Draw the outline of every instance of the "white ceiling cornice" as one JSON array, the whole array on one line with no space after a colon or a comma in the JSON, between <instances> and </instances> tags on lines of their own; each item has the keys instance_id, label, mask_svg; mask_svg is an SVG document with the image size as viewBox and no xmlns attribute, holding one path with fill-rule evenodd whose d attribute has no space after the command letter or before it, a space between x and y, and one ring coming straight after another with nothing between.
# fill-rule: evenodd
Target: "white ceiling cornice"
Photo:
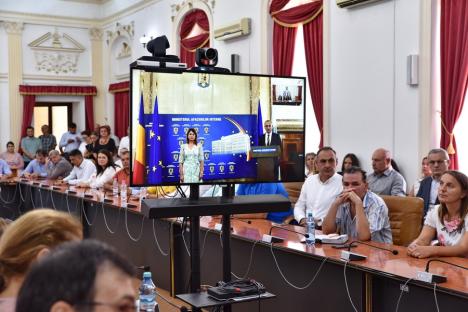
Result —
<instances>
[{"instance_id":1,"label":"white ceiling cornice","mask_svg":"<svg viewBox=\"0 0 468 312\"><path fill-rule=\"evenodd\" d=\"M0 21L21 21L27 24L47 25L58 26L66 26L80 28L100 27L104 28L127 16L131 15L154 4L163 1L161 0L143 0L104 18L93 19L87 18L81 18L65 16L60 16L45 14L28 13L8 11L0 11Z\"/></svg>"}]
</instances>

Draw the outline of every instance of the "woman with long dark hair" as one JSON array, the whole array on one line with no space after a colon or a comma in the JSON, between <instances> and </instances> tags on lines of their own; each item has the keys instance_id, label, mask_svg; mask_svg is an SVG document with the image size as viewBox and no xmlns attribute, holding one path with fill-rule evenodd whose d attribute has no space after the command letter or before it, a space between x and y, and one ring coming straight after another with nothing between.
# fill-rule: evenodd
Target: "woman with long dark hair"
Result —
<instances>
[{"instance_id":1,"label":"woman with long dark hair","mask_svg":"<svg viewBox=\"0 0 468 312\"><path fill-rule=\"evenodd\" d=\"M356 155L352 153L349 153L345 155L343 159L341 170L340 172L337 172L341 175L343 175L344 171L349 168L354 167L360 167L360 162Z\"/></svg>"},{"instance_id":2,"label":"woman with long dark hair","mask_svg":"<svg viewBox=\"0 0 468 312\"><path fill-rule=\"evenodd\" d=\"M447 171L441 177L438 192L438 197L440 204L428 211L422 231L417 239L408 246L408 254L414 257L423 258L438 256L449 256L468 257L468 177L463 173L456 171ZM438 246L431 246L432 239L438 239Z\"/></svg>"},{"instance_id":3,"label":"woman with long dark hair","mask_svg":"<svg viewBox=\"0 0 468 312\"><path fill-rule=\"evenodd\" d=\"M107 150L103 149L98 152L97 157L96 169L96 173L92 175L88 181L79 183L78 186L80 187L84 187L99 188L104 186L106 182L111 182L116 172L116 166L113 160L112 153Z\"/></svg>"},{"instance_id":4,"label":"woman with long dark hair","mask_svg":"<svg viewBox=\"0 0 468 312\"><path fill-rule=\"evenodd\" d=\"M181 146L179 157L179 169L180 181L183 183L194 183L201 182L203 177L204 162L204 158L203 147L197 143L197 133L194 128L190 128L187 132L186 137L186 143Z\"/></svg>"}]
</instances>

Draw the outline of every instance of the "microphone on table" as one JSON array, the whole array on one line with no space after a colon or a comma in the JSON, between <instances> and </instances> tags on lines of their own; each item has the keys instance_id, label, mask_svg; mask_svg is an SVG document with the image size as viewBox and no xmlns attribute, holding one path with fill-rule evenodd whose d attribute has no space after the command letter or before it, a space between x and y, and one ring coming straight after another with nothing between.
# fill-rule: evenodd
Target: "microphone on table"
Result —
<instances>
[{"instance_id":1,"label":"microphone on table","mask_svg":"<svg viewBox=\"0 0 468 312\"><path fill-rule=\"evenodd\" d=\"M371 247L389 252L390 252L394 255L398 255L398 250L393 249L389 249L377 246L364 242L358 240L354 240L353 242L352 240L348 246L348 251L342 251L341 254L341 259L350 261L357 260L364 260L368 257L366 256L361 254L355 253L350 251L353 246L354 242L355 243L366 245Z\"/></svg>"},{"instance_id":2,"label":"microphone on table","mask_svg":"<svg viewBox=\"0 0 468 312\"><path fill-rule=\"evenodd\" d=\"M468 267L466 267L449 262L444 260L439 259L435 258L437 259L430 259L426 264L426 266L425 271L419 271L418 270L416 279L417 279L424 282L431 283L443 283L447 281L447 277L444 275L437 274L431 273L429 271L429 266L431 262L439 262L451 265L460 268L467 270L468 270Z\"/></svg>"},{"instance_id":3,"label":"microphone on table","mask_svg":"<svg viewBox=\"0 0 468 312\"><path fill-rule=\"evenodd\" d=\"M303 236L306 238L310 237L309 236L308 234L300 232L280 226L274 225L273 224L270 228L268 236L267 234L264 234L261 240L267 243L276 243L283 242L284 240L284 238L279 237L271 235L272 231L274 228L278 228L286 231L302 235Z\"/></svg>"}]
</instances>

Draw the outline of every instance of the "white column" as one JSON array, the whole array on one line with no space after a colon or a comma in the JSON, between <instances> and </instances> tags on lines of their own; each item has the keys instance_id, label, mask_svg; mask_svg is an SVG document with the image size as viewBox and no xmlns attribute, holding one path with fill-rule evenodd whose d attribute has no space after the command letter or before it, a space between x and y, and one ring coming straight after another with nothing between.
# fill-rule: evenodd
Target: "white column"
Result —
<instances>
[{"instance_id":1,"label":"white column","mask_svg":"<svg viewBox=\"0 0 468 312\"><path fill-rule=\"evenodd\" d=\"M22 33L24 26L22 22L5 22L3 23L8 36L8 73L9 95L10 125L10 138L18 147L20 139L23 109L23 104L22 97L19 92L19 86L22 82L23 69L22 52Z\"/></svg>"},{"instance_id":2,"label":"white column","mask_svg":"<svg viewBox=\"0 0 468 312\"><path fill-rule=\"evenodd\" d=\"M94 104L94 119L96 123L102 124L106 123L105 118L105 95L106 89L104 85L103 72L103 41L102 43L103 31L98 28L91 28L89 31L91 42L91 47L92 83L97 89L97 96L94 97L93 106Z\"/></svg>"}]
</instances>

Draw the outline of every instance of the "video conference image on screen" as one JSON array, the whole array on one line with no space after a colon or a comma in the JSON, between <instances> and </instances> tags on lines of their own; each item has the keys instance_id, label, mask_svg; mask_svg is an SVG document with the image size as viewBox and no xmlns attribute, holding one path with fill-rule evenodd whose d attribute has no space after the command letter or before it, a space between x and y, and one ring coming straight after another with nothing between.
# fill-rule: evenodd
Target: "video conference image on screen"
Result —
<instances>
[{"instance_id":1,"label":"video conference image on screen","mask_svg":"<svg viewBox=\"0 0 468 312\"><path fill-rule=\"evenodd\" d=\"M270 182L279 181L304 181L304 123L305 109L304 78L292 77L285 78L266 76L185 72L181 73L149 72L139 69L131 69L131 153L132 185L160 185L234 183Z\"/></svg>"}]
</instances>

